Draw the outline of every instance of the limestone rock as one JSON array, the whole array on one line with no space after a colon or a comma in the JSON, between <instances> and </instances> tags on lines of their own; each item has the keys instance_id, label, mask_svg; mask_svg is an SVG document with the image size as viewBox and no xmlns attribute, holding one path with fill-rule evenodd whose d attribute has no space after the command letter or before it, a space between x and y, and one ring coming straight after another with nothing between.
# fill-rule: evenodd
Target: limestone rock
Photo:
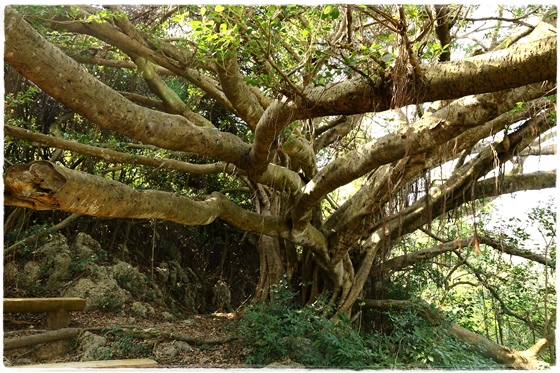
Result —
<instances>
[{"instance_id":1,"label":"limestone rock","mask_svg":"<svg viewBox=\"0 0 560 373\"><path fill-rule=\"evenodd\" d=\"M87 234L82 232L80 232L76 237L74 244L74 250L75 250L80 247L86 247L94 251L95 252L100 252L102 249L100 243Z\"/></svg>"},{"instance_id":2,"label":"limestone rock","mask_svg":"<svg viewBox=\"0 0 560 373\"><path fill-rule=\"evenodd\" d=\"M107 341L104 337L96 335L86 331L87 332L82 333L78 340L79 345L79 349L82 353L81 361L86 361L103 360L111 351L110 347L106 347Z\"/></svg>"},{"instance_id":3,"label":"limestone rock","mask_svg":"<svg viewBox=\"0 0 560 373\"><path fill-rule=\"evenodd\" d=\"M143 301L154 302L158 304L164 304L164 298L163 294L153 281L149 281L144 274L140 273L138 269L125 262L120 261L112 267L113 277L122 288L127 290L136 298Z\"/></svg>"},{"instance_id":4,"label":"limestone rock","mask_svg":"<svg viewBox=\"0 0 560 373\"><path fill-rule=\"evenodd\" d=\"M23 272L19 280L20 280L22 285L27 287L31 287L35 285L40 280L41 276L41 267L39 263L34 261L29 261L24 266Z\"/></svg>"},{"instance_id":5,"label":"limestone rock","mask_svg":"<svg viewBox=\"0 0 560 373\"><path fill-rule=\"evenodd\" d=\"M131 308L130 308L133 313L137 316L148 319L154 317L156 313L155 309L148 303L146 303L135 301L134 303L133 301Z\"/></svg>"},{"instance_id":6,"label":"limestone rock","mask_svg":"<svg viewBox=\"0 0 560 373\"><path fill-rule=\"evenodd\" d=\"M68 252L63 251L55 256L52 263L52 271L47 281L46 286L47 290L56 290L60 288L63 281L69 279L70 275L70 266L72 262L72 259Z\"/></svg>"},{"instance_id":7,"label":"limestone rock","mask_svg":"<svg viewBox=\"0 0 560 373\"><path fill-rule=\"evenodd\" d=\"M5 286L8 285L16 284L18 282L20 270L18 268L17 264L14 262L10 261L4 265L4 274L3 272L4 278L4 282Z\"/></svg>"},{"instance_id":8,"label":"limestone rock","mask_svg":"<svg viewBox=\"0 0 560 373\"><path fill-rule=\"evenodd\" d=\"M181 341L174 341L172 342L162 343L158 345L154 350L154 355L155 353L156 358L171 358L193 351L192 347L188 343Z\"/></svg>"},{"instance_id":9,"label":"limestone rock","mask_svg":"<svg viewBox=\"0 0 560 373\"><path fill-rule=\"evenodd\" d=\"M100 243L87 234L80 232L77 236L74 243L71 248L74 255L77 260L94 262L100 258L106 258L107 254L105 250L102 250Z\"/></svg>"},{"instance_id":10,"label":"limestone rock","mask_svg":"<svg viewBox=\"0 0 560 373\"><path fill-rule=\"evenodd\" d=\"M88 278L81 278L69 288L64 294L65 297L79 297L86 298L86 305L84 310L87 311L98 309L103 310L114 310L122 307L130 298L130 294L121 288L120 288L115 279L109 278L104 278L97 282L95 282Z\"/></svg>"},{"instance_id":11,"label":"limestone rock","mask_svg":"<svg viewBox=\"0 0 560 373\"><path fill-rule=\"evenodd\" d=\"M53 234L49 241L39 248L37 251L38 256L44 258L48 264L52 264L56 256L61 253L65 252L70 254L68 243L66 239L62 234L57 233Z\"/></svg>"}]
</instances>

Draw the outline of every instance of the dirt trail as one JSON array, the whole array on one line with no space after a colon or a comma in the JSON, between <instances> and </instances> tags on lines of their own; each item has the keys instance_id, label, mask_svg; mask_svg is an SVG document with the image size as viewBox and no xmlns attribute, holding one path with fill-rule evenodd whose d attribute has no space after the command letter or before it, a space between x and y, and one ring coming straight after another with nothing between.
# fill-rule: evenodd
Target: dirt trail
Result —
<instances>
[{"instance_id":1,"label":"dirt trail","mask_svg":"<svg viewBox=\"0 0 560 373\"><path fill-rule=\"evenodd\" d=\"M231 335L231 324L235 317L233 313L216 313L209 315L196 315L183 319L168 321L162 318L150 320L119 315L97 311L71 313L70 328L92 329L94 334L105 337L110 348L111 359L148 358L156 360L161 367L178 368L237 368L248 367L244 364L247 352L239 341L235 340L217 344L172 343L168 338L157 338L156 334L166 335L170 333L205 340L215 340L224 339ZM83 354L77 341L68 340L5 351L4 356L4 364L14 366L32 364L80 361ZM40 333L46 316L42 314L4 314L4 339L10 339ZM105 330L116 330L123 327L133 327L134 333L113 333ZM138 332L146 331L144 338L138 338Z\"/></svg>"}]
</instances>

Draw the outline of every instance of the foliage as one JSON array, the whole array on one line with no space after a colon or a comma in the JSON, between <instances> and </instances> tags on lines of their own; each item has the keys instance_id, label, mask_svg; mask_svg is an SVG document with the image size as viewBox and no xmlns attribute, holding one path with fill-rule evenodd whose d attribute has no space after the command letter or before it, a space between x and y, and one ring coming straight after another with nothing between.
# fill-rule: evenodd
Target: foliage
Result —
<instances>
[{"instance_id":1,"label":"foliage","mask_svg":"<svg viewBox=\"0 0 560 373\"><path fill-rule=\"evenodd\" d=\"M475 352L474 346L456 339L449 335L447 331L450 325L450 320L437 326L432 325L424 318L419 315L417 309L408 309L399 311L393 310L387 312L390 322L391 333L374 332L372 347L376 357L380 359L379 366L395 369L497 369L499 365Z\"/></svg>"},{"instance_id":2,"label":"foliage","mask_svg":"<svg viewBox=\"0 0 560 373\"><path fill-rule=\"evenodd\" d=\"M47 223L38 221L39 220L34 220L29 228L25 230L5 232L4 235L4 242L6 246L9 246L16 243L21 240L34 235L37 235L37 239L33 242L29 242L18 248L18 257L22 260L28 260L32 258L35 249L45 243L49 237L49 233L44 232L51 226Z\"/></svg>"},{"instance_id":3,"label":"foliage","mask_svg":"<svg viewBox=\"0 0 560 373\"><path fill-rule=\"evenodd\" d=\"M440 255L434 260L424 260L391 275L384 285L384 296L389 299L408 299L418 297L428 300L454 317L459 325L500 344L523 350L528 347L527 343L534 343L554 328L553 316L556 302L555 271L539 263L505 254L496 248L481 244L479 255L470 247ZM494 236L507 245L541 255L555 262L556 211L554 205L555 201L551 199L529 210L525 217L496 217L492 215L492 204L476 205L478 234ZM432 231L448 241L458 237L470 237L473 233L472 216L467 209L457 209L453 221L436 220L432 224ZM404 236L394 248L393 254L397 256L439 244L422 233ZM399 326L399 330L413 330L414 326L403 324L402 316L392 312L387 316ZM545 361L551 361L548 352L542 355Z\"/></svg>"},{"instance_id":4,"label":"foliage","mask_svg":"<svg viewBox=\"0 0 560 373\"><path fill-rule=\"evenodd\" d=\"M460 324L503 344L517 348L524 348L529 338L533 344L541 337L549 333L547 329L555 311L556 298L555 271L531 260L513 258L499 253L492 249L482 247L480 258L472 258L470 273L479 275L483 286L479 289L466 287L453 289L448 295L449 299L446 303L458 299L465 298L464 303L470 305L470 310L460 309L454 310L460 318ZM537 207L531 208L525 218L512 217L501 222L501 237L505 243L543 256L555 261L555 246L556 215L553 201L549 200Z\"/></svg>"},{"instance_id":5,"label":"foliage","mask_svg":"<svg viewBox=\"0 0 560 373\"><path fill-rule=\"evenodd\" d=\"M152 355L153 343L149 343L145 341L139 341L132 333L119 330L119 325L106 330L105 333L106 338L110 341L111 348L107 349L107 353L104 360L135 358L144 358Z\"/></svg>"},{"instance_id":6,"label":"foliage","mask_svg":"<svg viewBox=\"0 0 560 373\"><path fill-rule=\"evenodd\" d=\"M71 277L81 276L85 273L95 273L100 269L95 263L103 258L98 258L97 255L92 255L91 257L83 258L78 257L71 261L68 269L70 278Z\"/></svg>"},{"instance_id":7,"label":"foliage","mask_svg":"<svg viewBox=\"0 0 560 373\"><path fill-rule=\"evenodd\" d=\"M404 369L495 369L500 367L491 360L482 356L476 352L473 346L452 337L447 332L451 324L450 320L436 326L432 325L414 309L387 312L390 322L389 331L375 331L369 335L355 330L349 320L341 314L334 323L319 315L324 311L324 303L320 300L310 305L300 306L294 302L295 296L284 282L275 287L275 292L271 301L250 306L243 311L241 318L234 325L235 331L243 343L252 350L247 359L247 364L258 365L265 365L288 358L309 367L377 368Z\"/></svg>"},{"instance_id":8,"label":"foliage","mask_svg":"<svg viewBox=\"0 0 560 373\"><path fill-rule=\"evenodd\" d=\"M241 318L235 325L235 329L242 342L251 349L251 354L247 359L247 364L258 365L265 365L285 357L309 367L334 367L361 368L371 365L373 355L363 336L353 330L349 321L341 315L338 322L333 323L320 315L325 306L323 301L319 300L310 305L302 306L296 305L295 296L284 281L275 287L272 300L251 306L244 310Z\"/></svg>"},{"instance_id":9,"label":"foliage","mask_svg":"<svg viewBox=\"0 0 560 373\"><path fill-rule=\"evenodd\" d=\"M120 358L143 358L151 355L153 345L144 343L144 344L138 342L131 333L123 333L121 334L117 334L114 336L114 340L111 344L114 353L116 352ZM112 359L116 358L113 354Z\"/></svg>"}]
</instances>

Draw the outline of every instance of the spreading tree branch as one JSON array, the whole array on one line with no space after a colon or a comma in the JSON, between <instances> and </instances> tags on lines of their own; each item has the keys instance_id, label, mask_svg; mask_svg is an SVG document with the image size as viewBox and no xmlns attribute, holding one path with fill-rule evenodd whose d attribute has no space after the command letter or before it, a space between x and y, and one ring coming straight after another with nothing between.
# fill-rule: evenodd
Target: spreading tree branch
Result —
<instances>
[{"instance_id":1,"label":"spreading tree branch","mask_svg":"<svg viewBox=\"0 0 560 373\"><path fill-rule=\"evenodd\" d=\"M215 174L222 173L235 174L236 172L244 173L240 170L236 170L235 166L224 162L220 162L209 164L196 164L184 162L172 159L157 159L142 155L133 155L106 148L82 144L75 141L61 139L51 136L38 133L34 133L25 129L6 125L4 128L4 133L9 136L39 143L47 146L74 151L89 156L101 158L108 162L116 163L137 164L148 166L156 168L171 169L190 174Z\"/></svg>"}]
</instances>

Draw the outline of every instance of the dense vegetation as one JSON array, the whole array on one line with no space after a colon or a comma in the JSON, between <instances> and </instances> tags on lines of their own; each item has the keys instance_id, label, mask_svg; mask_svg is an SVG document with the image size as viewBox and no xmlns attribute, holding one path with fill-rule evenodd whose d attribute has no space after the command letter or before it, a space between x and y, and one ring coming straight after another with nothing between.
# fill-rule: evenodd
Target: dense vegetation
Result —
<instances>
[{"instance_id":1,"label":"dense vegetation","mask_svg":"<svg viewBox=\"0 0 560 373\"><path fill-rule=\"evenodd\" d=\"M199 313L217 310L212 285L224 282L231 294L231 307L240 311L237 333L252 349L248 363L260 365L287 359L308 366L419 368L458 368L535 367L543 361L554 364L556 225L555 192L556 86L556 7L546 5L499 6L487 15L480 6L422 5L223 6L163 5L159 6L15 6L6 8L4 163L4 260L24 264L55 231L63 233L71 243L81 231L97 239L108 255L99 261L125 260L153 278L158 262L174 261L196 273L207 298ZM514 194L516 204L528 199L541 191L524 217L506 215L498 206L504 195ZM11 296L43 296L47 291L43 284L28 289L3 288ZM74 278L87 271L91 262L72 263ZM178 296L171 285L165 295Z\"/></svg>"}]
</instances>

